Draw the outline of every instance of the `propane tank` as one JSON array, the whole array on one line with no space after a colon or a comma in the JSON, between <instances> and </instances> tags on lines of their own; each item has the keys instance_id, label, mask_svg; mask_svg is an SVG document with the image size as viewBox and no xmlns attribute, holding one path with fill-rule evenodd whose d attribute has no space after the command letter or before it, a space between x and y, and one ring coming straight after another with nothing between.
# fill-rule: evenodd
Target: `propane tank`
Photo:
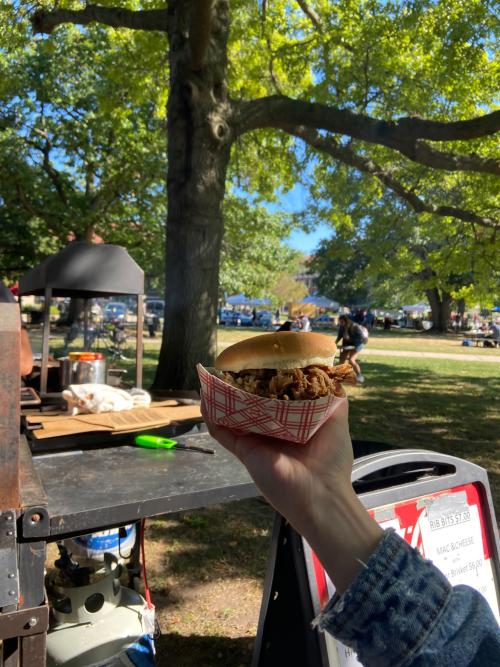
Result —
<instances>
[{"instance_id":1,"label":"propane tank","mask_svg":"<svg viewBox=\"0 0 500 667\"><path fill-rule=\"evenodd\" d=\"M152 637L154 624L144 599L136 591L122 586L119 580L121 566L113 554L104 554L104 566L94 573L93 568L83 567L71 560L64 547L60 547L61 557L56 563L57 569L47 575L46 585L52 610L51 626L47 636L47 667L63 666L68 667L111 667L126 664L154 665L154 646Z\"/></svg>"},{"instance_id":2,"label":"propane tank","mask_svg":"<svg viewBox=\"0 0 500 667\"><path fill-rule=\"evenodd\" d=\"M130 524L119 528L114 528L94 533L88 534L66 539L62 542L66 548L77 560L82 559L103 561L104 553L111 553L117 557L119 561L129 558L136 541L136 524Z\"/></svg>"}]
</instances>

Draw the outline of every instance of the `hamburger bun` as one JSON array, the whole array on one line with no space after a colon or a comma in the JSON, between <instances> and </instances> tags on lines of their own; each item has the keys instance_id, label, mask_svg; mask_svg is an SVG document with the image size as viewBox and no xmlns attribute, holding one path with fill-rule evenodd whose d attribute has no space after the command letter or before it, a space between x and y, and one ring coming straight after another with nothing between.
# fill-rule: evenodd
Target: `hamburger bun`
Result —
<instances>
[{"instance_id":1,"label":"hamburger bun","mask_svg":"<svg viewBox=\"0 0 500 667\"><path fill-rule=\"evenodd\" d=\"M215 362L215 368L221 371L238 372L250 369L287 369L304 368L311 365L317 365L332 366L337 347L333 337L322 334L309 332L276 332L252 337L239 342L225 349L217 358Z\"/></svg>"}]
</instances>

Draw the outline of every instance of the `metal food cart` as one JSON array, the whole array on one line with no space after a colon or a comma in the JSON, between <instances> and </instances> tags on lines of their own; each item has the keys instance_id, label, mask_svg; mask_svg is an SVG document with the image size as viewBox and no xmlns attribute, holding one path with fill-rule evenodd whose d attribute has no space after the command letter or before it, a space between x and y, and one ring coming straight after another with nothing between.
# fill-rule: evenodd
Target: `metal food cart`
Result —
<instances>
[{"instance_id":1,"label":"metal food cart","mask_svg":"<svg viewBox=\"0 0 500 667\"><path fill-rule=\"evenodd\" d=\"M114 295L128 295L135 296L137 301L136 350L136 387L142 386L143 299L144 289L144 272L121 246L109 244L94 244L82 241L71 243L56 254L50 256L19 279L19 296L35 295L44 297L44 306L40 390L42 397L47 395L47 385L50 329L50 307L53 297L66 297L81 298L85 300L84 317L84 328L87 329L88 317L87 301L92 298L107 297Z\"/></svg>"}]
</instances>

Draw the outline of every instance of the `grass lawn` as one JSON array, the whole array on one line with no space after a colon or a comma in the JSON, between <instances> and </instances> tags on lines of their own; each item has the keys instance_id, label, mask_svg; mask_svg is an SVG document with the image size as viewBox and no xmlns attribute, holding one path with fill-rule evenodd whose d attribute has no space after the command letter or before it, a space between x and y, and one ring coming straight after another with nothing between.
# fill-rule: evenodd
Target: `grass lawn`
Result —
<instances>
[{"instance_id":1,"label":"grass lawn","mask_svg":"<svg viewBox=\"0 0 500 667\"><path fill-rule=\"evenodd\" d=\"M465 336L453 334L439 335L434 335L424 332L402 329L394 329L389 331L373 330L370 334L368 345L370 349L388 349L401 351L422 352L455 353L475 355L500 355L500 349L477 347L466 347L461 344ZM267 332L250 328L233 328L219 327L218 332L218 344L221 349L233 343L253 335L260 335ZM320 332L329 335L336 336L336 331L324 331Z\"/></svg>"},{"instance_id":2,"label":"grass lawn","mask_svg":"<svg viewBox=\"0 0 500 667\"><path fill-rule=\"evenodd\" d=\"M498 456L498 447L500 443L500 375L496 364L436 359L378 357L363 359L363 369L366 379L365 386L350 388L350 421L353 438L371 440L406 447L421 447L454 455L485 467L489 473L496 506L500 509L500 460Z\"/></svg>"},{"instance_id":3,"label":"grass lawn","mask_svg":"<svg viewBox=\"0 0 500 667\"><path fill-rule=\"evenodd\" d=\"M161 667L245 667L250 665L253 640L256 631L271 532L273 514L269 507L257 498L148 520L146 550L150 583L163 635L157 642L157 664ZM500 512L500 461L497 453L500 442L500 374L497 364L447 359L433 359L390 356L390 350L483 354L488 355L496 351L461 347L458 337L389 331L373 333L368 346L388 351L387 356L360 356L366 382L364 386L349 388L352 438L381 442L406 447L420 447L450 454L472 461L488 470L496 509ZM151 384L161 340L145 338L144 375L146 388ZM252 329L221 329L218 334L219 349L256 333ZM130 366L129 378L133 372L133 361L123 363Z\"/></svg>"}]
</instances>

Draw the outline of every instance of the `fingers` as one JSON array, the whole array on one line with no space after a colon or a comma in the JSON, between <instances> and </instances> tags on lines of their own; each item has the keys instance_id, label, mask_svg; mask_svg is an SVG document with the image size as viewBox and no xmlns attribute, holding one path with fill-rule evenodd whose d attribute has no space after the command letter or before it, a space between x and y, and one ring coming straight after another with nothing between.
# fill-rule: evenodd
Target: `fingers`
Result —
<instances>
[{"instance_id":1,"label":"fingers","mask_svg":"<svg viewBox=\"0 0 500 667\"><path fill-rule=\"evenodd\" d=\"M242 434L237 431L218 425L211 421L204 403L202 400L201 407L202 416L207 426L210 435L238 458L243 461L245 444L242 438Z\"/></svg>"},{"instance_id":2,"label":"fingers","mask_svg":"<svg viewBox=\"0 0 500 667\"><path fill-rule=\"evenodd\" d=\"M263 435L242 432L215 424L210 419L206 407L202 400L201 407L201 412L210 434L215 439L245 464L250 452L257 447L261 449L268 448L274 450L282 449L289 445L295 445L284 440L281 440Z\"/></svg>"}]
</instances>

